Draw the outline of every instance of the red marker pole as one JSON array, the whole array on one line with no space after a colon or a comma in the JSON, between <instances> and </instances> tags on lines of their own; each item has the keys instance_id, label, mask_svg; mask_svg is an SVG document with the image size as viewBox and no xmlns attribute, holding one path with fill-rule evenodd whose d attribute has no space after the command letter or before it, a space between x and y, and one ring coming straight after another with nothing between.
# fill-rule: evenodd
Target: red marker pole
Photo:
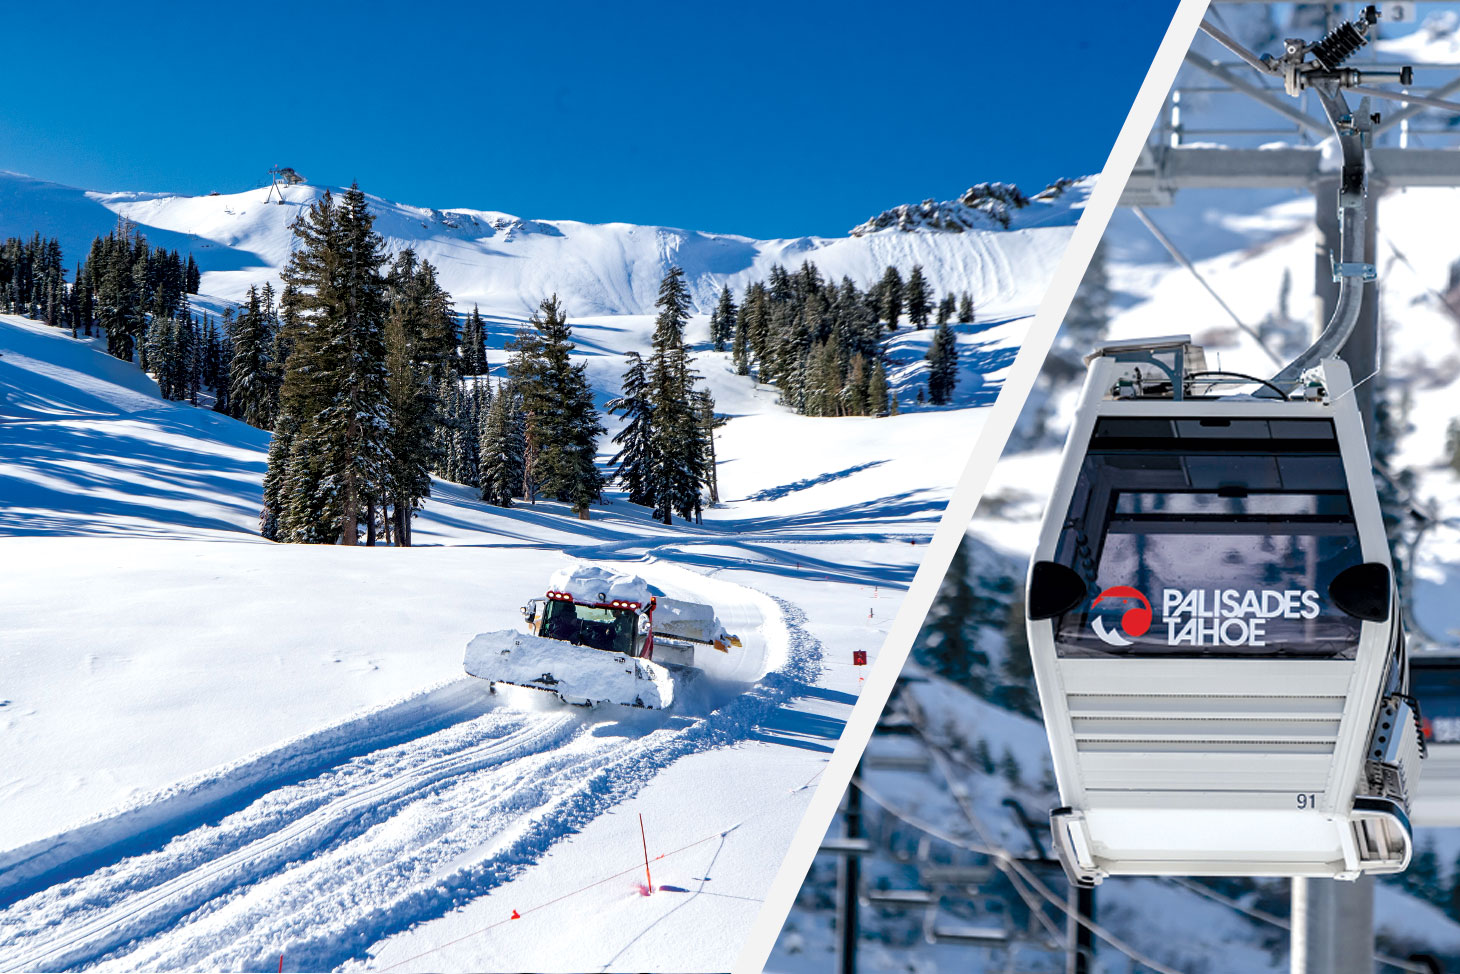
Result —
<instances>
[{"instance_id":1,"label":"red marker pole","mask_svg":"<svg viewBox=\"0 0 1460 974\"><path fill-rule=\"evenodd\" d=\"M641 812L639 815L639 822L641 829L641 842L643 843L646 877L646 895L652 894L653 890L652 881L650 874L649 859L647 853L647 843L642 814Z\"/></svg>"}]
</instances>

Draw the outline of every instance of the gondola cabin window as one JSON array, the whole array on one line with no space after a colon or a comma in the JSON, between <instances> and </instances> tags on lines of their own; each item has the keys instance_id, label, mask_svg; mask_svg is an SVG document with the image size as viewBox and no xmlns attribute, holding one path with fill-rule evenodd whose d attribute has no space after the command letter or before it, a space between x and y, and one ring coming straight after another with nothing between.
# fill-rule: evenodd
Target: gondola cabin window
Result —
<instances>
[{"instance_id":1,"label":"gondola cabin window","mask_svg":"<svg viewBox=\"0 0 1460 974\"><path fill-rule=\"evenodd\" d=\"M1354 659L1362 622L1337 607L1327 592L1337 574L1364 562L1337 438L1330 420L1103 418L1097 421L1076 485L1054 560L1075 571L1086 584L1088 596L1056 620L1056 650L1061 657L1093 657Z\"/></svg>"}]
</instances>

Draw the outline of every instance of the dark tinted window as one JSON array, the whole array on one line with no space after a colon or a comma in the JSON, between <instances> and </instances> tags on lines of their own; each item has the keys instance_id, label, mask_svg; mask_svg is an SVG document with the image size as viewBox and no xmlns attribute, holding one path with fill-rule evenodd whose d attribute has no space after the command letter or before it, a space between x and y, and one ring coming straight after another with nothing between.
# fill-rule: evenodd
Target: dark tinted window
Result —
<instances>
[{"instance_id":1,"label":"dark tinted window","mask_svg":"<svg viewBox=\"0 0 1460 974\"><path fill-rule=\"evenodd\" d=\"M1328 584L1340 571L1363 561L1333 424L1325 420L1220 420L1104 419L1098 423L1082 466L1056 558L1087 580L1089 598L1056 621L1057 648L1061 656L1353 658L1361 623L1340 611L1327 597Z\"/></svg>"}]
</instances>

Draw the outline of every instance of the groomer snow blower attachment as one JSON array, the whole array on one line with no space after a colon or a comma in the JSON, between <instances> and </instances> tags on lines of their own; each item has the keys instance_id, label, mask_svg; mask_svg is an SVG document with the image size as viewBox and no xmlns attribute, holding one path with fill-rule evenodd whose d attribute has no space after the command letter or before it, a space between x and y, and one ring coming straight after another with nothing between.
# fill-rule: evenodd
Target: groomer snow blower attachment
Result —
<instances>
[{"instance_id":1,"label":"groomer snow blower attachment","mask_svg":"<svg viewBox=\"0 0 1460 974\"><path fill-rule=\"evenodd\" d=\"M739 638L726 632L710 606L654 596L643 578L581 563L553 574L545 598L531 600L522 610L530 632L522 633L508 630L476 635L467 646L464 663L467 674L498 684L508 684L551 692L568 704L587 706L606 702L650 709L666 709L673 704L677 671L700 671L701 653L727 653L741 645Z\"/></svg>"}]
</instances>

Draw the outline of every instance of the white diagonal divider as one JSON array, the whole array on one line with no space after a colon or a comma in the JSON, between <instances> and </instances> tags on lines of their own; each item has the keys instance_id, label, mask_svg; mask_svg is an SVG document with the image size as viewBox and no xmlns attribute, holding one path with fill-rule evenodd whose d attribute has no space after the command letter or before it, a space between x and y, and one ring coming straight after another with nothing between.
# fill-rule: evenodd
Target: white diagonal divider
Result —
<instances>
[{"instance_id":1,"label":"white diagonal divider","mask_svg":"<svg viewBox=\"0 0 1460 974\"><path fill-rule=\"evenodd\" d=\"M735 974L759 974L764 967L790 909L897 678L1043 363L1061 322L1111 218L1128 179L1206 11L1209 0L1181 0L1124 123L1004 385L981 430L964 471L897 614L818 787L795 834L750 933L731 971ZM1076 103L1087 95L1071 90Z\"/></svg>"}]
</instances>

